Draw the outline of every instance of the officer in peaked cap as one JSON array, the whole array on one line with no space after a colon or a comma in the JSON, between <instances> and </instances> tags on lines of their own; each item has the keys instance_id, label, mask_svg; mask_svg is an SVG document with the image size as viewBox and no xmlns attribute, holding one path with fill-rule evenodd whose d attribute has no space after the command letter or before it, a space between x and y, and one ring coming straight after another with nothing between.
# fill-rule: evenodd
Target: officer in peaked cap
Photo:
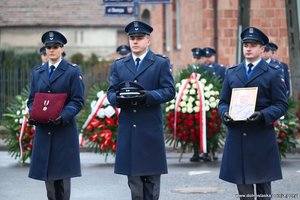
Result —
<instances>
[{"instance_id":1,"label":"officer in peaked cap","mask_svg":"<svg viewBox=\"0 0 300 200\"><path fill-rule=\"evenodd\" d=\"M30 87L30 91L27 104L30 115L34 109L37 101L35 100L36 94L40 93L49 95L56 99L58 93L63 93L68 95L62 108L58 108L52 101L53 110L58 109L62 111L54 119L50 119L46 122L41 122L38 118L30 116L28 120L29 124L35 125L35 135L30 167L28 176L33 179L45 181L48 199L60 199L69 200L71 193L71 178L81 176L80 154L78 134L78 130L76 122L76 116L80 111L84 104L84 84L80 69L78 66L73 65L63 58L62 55L64 49L63 45L67 43L67 39L60 33L56 31L48 31L43 34L41 39L45 47L48 57L48 61L42 65L35 67L32 71L32 77ZM44 115L43 110L39 115Z\"/></svg>"},{"instance_id":2,"label":"officer in peaked cap","mask_svg":"<svg viewBox=\"0 0 300 200\"><path fill-rule=\"evenodd\" d=\"M211 56L216 54L216 51L212 48L208 47L204 47L206 48L203 48L203 56L206 57L211 57Z\"/></svg>"},{"instance_id":3,"label":"officer in peaked cap","mask_svg":"<svg viewBox=\"0 0 300 200\"><path fill-rule=\"evenodd\" d=\"M121 108L118 122L119 126L118 131L116 157L114 169L114 173L127 176L127 183L130 189L132 199L148 199L155 200L159 199L161 174L167 174L167 170L166 153L164 141L161 104L169 101L173 99L175 95L174 81L171 70L170 59L154 53L150 48L151 40L150 35L154 28L141 21L133 21L125 27L131 52L128 56L115 60L110 67L109 87L107 93L107 97L112 106Z\"/></svg>"},{"instance_id":4,"label":"officer in peaked cap","mask_svg":"<svg viewBox=\"0 0 300 200\"><path fill-rule=\"evenodd\" d=\"M189 67L188 70L190 71L194 71L198 69L199 69L200 65L201 65L202 61L203 52L201 48L196 47L191 49L192 53L192 63Z\"/></svg>"},{"instance_id":5,"label":"officer in peaked cap","mask_svg":"<svg viewBox=\"0 0 300 200\"><path fill-rule=\"evenodd\" d=\"M124 56L128 55L131 51L130 47L126 45L121 45L117 47L116 51L119 55L123 57Z\"/></svg>"},{"instance_id":6,"label":"officer in peaked cap","mask_svg":"<svg viewBox=\"0 0 300 200\"><path fill-rule=\"evenodd\" d=\"M269 43L265 45L265 50L263 56L263 57L266 61L267 62L271 64L280 66L281 68L283 78L286 85L287 90L286 93L287 97L289 97L291 92L290 91L290 74L288 64L277 59L277 53L278 47L275 43L271 42L269 42Z\"/></svg>"},{"instance_id":7,"label":"officer in peaked cap","mask_svg":"<svg viewBox=\"0 0 300 200\"><path fill-rule=\"evenodd\" d=\"M286 87L282 77L280 67L268 64L261 56L264 50L264 46L269 42L268 38L260 29L253 27L248 27L240 34L243 45L243 54L245 58L243 62L227 69L222 87L218 109L221 119L227 127L227 131L220 170L219 178L237 185L238 192L240 196L252 195L257 194L257 196L266 195L260 199L271 200L271 182L282 178L280 159L273 123L286 113L288 107L286 95ZM254 112L250 112L241 119L239 116L234 117L233 113L229 113L230 102L232 100L234 88L245 88L243 89L257 88L258 92L255 96L255 103ZM244 104L241 109L245 110Z\"/></svg>"},{"instance_id":8,"label":"officer in peaked cap","mask_svg":"<svg viewBox=\"0 0 300 200\"><path fill-rule=\"evenodd\" d=\"M46 46L58 46L56 45L64 46L67 42L67 40L64 35L57 31L49 31L43 34L41 39L42 43Z\"/></svg>"},{"instance_id":9,"label":"officer in peaked cap","mask_svg":"<svg viewBox=\"0 0 300 200\"><path fill-rule=\"evenodd\" d=\"M269 41L268 37L260 30L258 28L254 27L249 27L245 29L244 29L241 34L240 36L243 43L250 42L254 43L252 42L261 43L262 45L266 45Z\"/></svg>"},{"instance_id":10,"label":"officer in peaked cap","mask_svg":"<svg viewBox=\"0 0 300 200\"><path fill-rule=\"evenodd\" d=\"M130 23L125 27L125 31L129 36L134 35L150 35L153 30L153 28L149 25L143 22L139 21L134 21Z\"/></svg>"},{"instance_id":11,"label":"officer in peaked cap","mask_svg":"<svg viewBox=\"0 0 300 200\"><path fill-rule=\"evenodd\" d=\"M48 61L48 57L46 51L46 47L44 46L40 48L39 53L40 51L40 56L42 63L43 64L47 62Z\"/></svg>"}]
</instances>

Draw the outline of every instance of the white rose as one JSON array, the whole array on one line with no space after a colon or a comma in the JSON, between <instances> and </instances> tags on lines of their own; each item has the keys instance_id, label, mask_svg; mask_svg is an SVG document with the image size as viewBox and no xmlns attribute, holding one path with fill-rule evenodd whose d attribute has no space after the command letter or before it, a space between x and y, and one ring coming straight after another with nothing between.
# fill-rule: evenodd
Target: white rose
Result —
<instances>
[{"instance_id":1,"label":"white rose","mask_svg":"<svg viewBox=\"0 0 300 200\"><path fill-rule=\"evenodd\" d=\"M108 106L104 109L105 115L105 116L110 118L111 117L115 114L115 110L112 106Z\"/></svg>"},{"instance_id":2,"label":"white rose","mask_svg":"<svg viewBox=\"0 0 300 200\"><path fill-rule=\"evenodd\" d=\"M186 79L182 79L184 80L181 80L181 85L183 85L185 83Z\"/></svg>"},{"instance_id":3,"label":"white rose","mask_svg":"<svg viewBox=\"0 0 300 200\"><path fill-rule=\"evenodd\" d=\"M193 84L197 81L194 79L193 78L190 82L192 83L190 84Z\"/></svg>"},{"instance_id":4,"label":"white rose","mask_svg":"<svg viewBox=\"0 0 300 200\"><path fill-rule=\"evenodd\" d=\"M181 112L184 113L188 112L187 111L185 107L183 108L182 108Z\"/></svg>"},{"instance_id":5,"label":"white rose","mask_svg":"<svg viewBox=\"0 0 300 200\"><path fill-rule=\"evenodd\" d=\"M171 110L174 110L175 109L175 105L173 104L169 106L170 111Z\"/></svg>"},{"instance_id":6,"label":"white rose","mask_svg":"<svg viewBox=\"0 0 300 200\"><path fill-rule=\"evenodd\" d=\"M192 88L197 89L197 84L195 83L193 83Z\"/></svg>"},{"instance_id":7,"label":"white rose","mask_svg":"<svg viewBox=\"0 0 300 200\"><path fill-rule=\"evenodd\" d=\"M169 107L166 107L165 112L169 112L170 108L169 110Z\"/></svg>"},{"instance_id":8,"label":"white rose","mask_svg":"<svg viewBox=\"0 0 300 200\"><path fill-rule=\"evenodd\" d=\"M194 103L198 106L201 104L199 103L201 102L197 101Z\"/></svg>"},{"instance_id":9,"label":"white rose","mask_svg":"<svg viewBox=\"0 0 300 200\"><path fill-rule=\"evenodd\" d=\"M205 105L209 105L209 102L206 98L205 103Z\"/></svg>"},{"instance_id":10,"label":"white rose","mask_svg":"<svg viewBox=\"0 0 300 200\"><path fill-rule=\"evenodd\" d=\"M208 86L211 90L213 88L213 84L210 83Z\"/></svg>"},{"instance_id":11,"label":"white rose","mask_svg":"<svg viewBox=\"0 0 300 200\"><path fill-rule=\"evenodd\" d=\"M181 107L178 107L177 111L180 112L181 111Z\"/></svg>"},{"instance_id":12,"label":"white rose","mask_svg":"<svg viewBox=\"0 0 300 200\"><path fill-rule=\"evenodd\" d=\"M185 107L186 106L186 102L185 101L181 101L180 103L180 107Z\"/></svg>"},{"instance_id":13,"label":"white rose","mask_svg":"<svg viewBox=\"0 0 300 200\"><path fill-rule=\"evenodd\" d=\"M195 101L195 97L194 99L191 95L188 100L188 102L192 102L191 103Z\"/></svg>"},{"instance_id":14,"label":"white rose","mask_svg":"<svg viewBox=\"0 0 300 200\"><path fill-rule=\"evenodd\" d=\"M196 90L194 89L190 89L189 93L192 95L196 94Z\"/></svg>"},{"instance_id":15,"label":"white rose","mask_svg":"<svg viewBox=\"0 0 300 200\"><path fill-rule=\"evenodd\" d=\"M180 83L176 83L176 88L179 88L181 84Z\"/></svg>"},{"instance_id":16,"label":"white rose","mask_svg":"<svg viewBox=\"0 0 300 200\"><path fill-rule=\"evenodd\" d=\"M22 114L20 113L22 112L18 110L16 113L18 115Z\"/></svg>"},{"instance_id":17,"label":"white rose","mask_svg":"<svg viewBox=\"0 0 300 200\"><path fill-rule=\"evenodd\" d=\"M176 100L175 102L175 99L173 99L169 102L172 104L175 104Z\"/></svg>"},{"instance_id":18,"label":"white rose","mask_svg":"<svg viewBox=\"0 0 300 200\"><path fill-rule=\"evenodd\" d=\"M188 83L186 87L187 89L191 88L191 85L189 84Z\"/></svg>"},{"instance_id":19,"label":"white rose","mask_svg":"<svg viewBox=\"0 0 300 200\"><path fill-rule=\"evenodd\" d=\"M199 106L195 106L194 108L194 112L199 112L200 111L200 107Z\"/></svg>"},{"instance_id":20,"label":"white rose","mask_svg":"<svg viewBox=\"0 0 300 200\"><path fill-rule=\"evenodd\" d=\"M105 116L105 112L104 108L100 108L98 112L97 111L97 116L100 118L104 118Z\"/></svg>"},{"instance_id":21,"label":"white rose","mask_svg":"<svg viewBox=\"0 0 300 200\"><path fill-rule=\"evenodd\" d=\"M216 108L217 105L216 102L212 102L210 105L211 108Z\"/></svg>"},{"instance_id":22,"label":"white rose","mask_svg":"<svg viewBox=\"0 0 300 200\"><path fill-rule=\"evenodd\" d=\"M215 91L215 95L219 95L219 91Z\"/></svg>"},{"instance_id":23,"label":"white rose","mask_svg":"<svg viewBox=\"0 0 300 200\"><path fill-rule=\"evenodd\" d=\"M211 96L209 99L209 102L215 102L216 98L215 100L215 97Z\"/></svg>"},{"instance_id":24,"label":"white rose","mask_svg":"<svg viewBox=\"0 0 300 200\"><path fill-rule=\"evenodd\" d=\"M192 108L193 106L193 104L189 102L189 103L186 104L187 109L188 108Z\"/></svg>"},{"instance_id":25,"label":"white rose","mask_svg":"<svg viewBox=\"0 0 300 200\"><path fill-rule=\"evenodd\" d=\"M207 99L210 97L210 92L205 92L204 95Z\"/></svg>"},{"instance_id":26,"label":"white rose","mask_svg":"<svg viewBox=\"0 0 300 200\"><path fill-rule=\"evenodd\" d=\"M192 107L191 107L187 109L188 114L189 113L193 113L193 111L194 111Z\"/></svg>"},{"instance_id":27,"label":"white rose","mask_svg":"<svg viewBox=\"0 0 300 200\"><path fill-rule=\"evenodd\" d=\"M207 82L206 79L201 79L200 81L204 84Z\"/></svg>"},{"instance_id":28,"label":"white rose","mask_svg":"<svg viewBox=\"0 0 300 200\"><path fill-rule=\"evenodd\" d=\"M186 101L188 97L187 96L185 93L182 97L182 100Z\"/></svg>"},{"instance_id":29,"label":"white rose","mask_svg":"<svg viewBox=\"0 0 300 200\"><path fill-rule=\"evenodd\" d=\"M210 107L209 106L205 106L205 111L209 111L210 109Z\"/></svg>"},{"instance_id":30,"label":"white rose","mask_svg":"<svg viewBox=\"0 0 300 200\"><path fill-rule=\"evenodd\" d=\"M210 91L211 96L214 96L215 95L215 91L211 90L213 91Z\"/></svg>"},{"instance_id":31,"label":"white rose","mask_svg":"<svg viewBox=\"0 0 300 200\"><path fill-rule=\"evenodd\" d=\"M216 99L216 103L218 104L220 100L218 99Z\"/></svg>"},{"instance_id":32,"label":"white rose","mask_svg":"<svg viewBox=\"0 0 300 200\"><path fill-rule=\"evenodd\" d=\"M207 86L205 86L204 89L204 91L209 91L211 89Z\"/></svg>"}]
</instances>

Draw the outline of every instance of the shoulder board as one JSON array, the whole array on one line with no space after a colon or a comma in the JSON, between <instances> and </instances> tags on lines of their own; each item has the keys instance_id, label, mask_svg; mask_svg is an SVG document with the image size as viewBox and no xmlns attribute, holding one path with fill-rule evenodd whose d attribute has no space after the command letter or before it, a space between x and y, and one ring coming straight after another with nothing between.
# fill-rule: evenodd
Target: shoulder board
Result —
<instances>
[{"instance_id":1,"label":"shoulder board","mask_svg":"<svg viewBox=\"0 0 300 200\"><path fill-rule=\"evenodd\" d=\"M275 63L277 64L273 63L268 63L269 66L274 69L280 69L281 68L279 64Z\"/></svg>"},{"instance_id":2,"label":"shoulder board","mask_svg":"<svg viewBox=\"0 0 300 200\"><path fill-rule=\"evenodd\" d=\"M233 69L237 67L239 65L233 65L227 68L228 69Z\"/></svg>"},{"instance_id":3,"label":"shoulder board","mask_svg":"<svg viewBox=\"0 0 300 200\"><path fill-rule=\"evenodd\" d=\"M124 57L116 58L115 61L121 60L127 57L125 55Z\"/></svg>"},{"instance_id":4,"label":"shoulder board","mask_svg":"<svg viewBox=\"0 0 300 200\"><path fill-rule=\"evenodd\" d=\"M165 59L168 59L168 57L160 54L156 54L156 56L161 57Z\"/></svg>"},{"instance_id":5,"label":"shoulder board","mask_svg":"<svg viewBox=\"0 0 300 200\"><path fill-rule=\"evenodd\" d=\"M36 65L38 66L34 66L33 69L34 70L38 70L43 66L41 65Z\"/></svg>"}]
</instances>

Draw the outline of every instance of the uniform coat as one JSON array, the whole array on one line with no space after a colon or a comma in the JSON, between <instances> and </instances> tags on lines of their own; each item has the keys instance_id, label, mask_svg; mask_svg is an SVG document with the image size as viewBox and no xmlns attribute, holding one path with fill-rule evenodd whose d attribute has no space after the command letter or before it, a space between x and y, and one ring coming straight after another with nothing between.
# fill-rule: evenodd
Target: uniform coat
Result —
<instances>
[{"instance_id":1,"label":"uniform coat","mask_svg":"<svg viewBox=\"0 0 300 200\"><path fill-rule=\"evenodd\" d=\"M68 96L61 114L63 124L55 127L48 125L40 125L36 126L33 150L31 158L31 164L29 173L29 177L40 180L55 180L79 176L81 176L80 160L79 153L79 141L75 116L80 111L83 106L84 100L84 86L80 70L78 66L74 66L63 59L53 73L50 82L48 76L48 63L33 69L30 92L28 103L29 110L31 110L34 98L34 94L37 92L50 93L67 93Z\"/></svg>"},{"instance_id":2,"label":"uniform coat","mask_svg":"<svg viewBox=\"0 0 300 200\"><path fill-rule=\"evenodd\" d=\"M223 120L224 113L229 111L230 100L232 88L254 87L258 87L258 92L255 110L263 112L264 122L259 123L235 122L227 127L227 134L220 171L220 178L226 181L238 184L248 184L263 183L281 179L282 177L278 147L276 141L273 124L277 119L284 115L287 109L287 103L285 93L286 89L281 74L280 67L274 67L261 60L252 71L249 79L247 79L245 66L244 62L227 70L222 89L219 106L219 112Z\"/></svg>"},{"instance_id":3,"label":"uniform coat","mask_svg":"<svg viewBox=\"0 0 300 200\"><path fill-rule=\"evenodd\" d=\"M274 66L279 65L281 67L282 75L285 81L286 87L287 91L286 89L286 94L288 98L290 95L290 79L288 65L286 63L277 61L272 59L271 58L270 64L272 65L276 65Z\"/></svg>"},{"instance_id":4,"label":"uniform coat","mask_svg":"<svg viewBox=\"0 0 300 200\"><path fill-rule=\"evenodd\" d=\"M131 54L124 58L115 61L111 66L110 85L108 92L108 99L114 107L116 104L116 88L118 84L124 81L133 81L139 84L146 90L147 102L145 106L139 106L122 108L119 117L119 125L117 143L117 147L115 167L115 173L132 176L155 175L167 173L167 168L165 146L164 142L163 129L162 112L160 104L173 99L175 95L174 83L169 62L169 59L156 55L149 50L147 54L140 64L138 72L136 71L134 62Z\"/></svg>"}]
</instances>

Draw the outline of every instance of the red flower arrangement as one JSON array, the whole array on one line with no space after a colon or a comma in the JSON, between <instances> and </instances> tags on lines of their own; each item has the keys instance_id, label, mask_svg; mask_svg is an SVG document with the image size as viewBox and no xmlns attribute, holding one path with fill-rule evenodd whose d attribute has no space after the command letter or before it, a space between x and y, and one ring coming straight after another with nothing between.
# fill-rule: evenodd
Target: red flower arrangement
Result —
<instances>
[{"instance_id":1,"label":"red flower arrangement","mask_svg":"<svg viewBox=\"0 0 300 200\"><path fill-rule=\"evenodd\" d=\"M166 142L177 147L179 145L183 153L187 148L191 148L195 144L200 144L200 150L204 150L207 149L207 152L212 152L221 146L224 139L225 128L223 125L217 110L217 106L219 99L219 92L221 88L221 83L208 72L199 71L200 78L192 80L188 77L191 77L191 72L187 69L182 71L177 80L176 88L177 92L176 99L166 103L165 108L165 120ZM201 96L199 93L199 89L201 86L203 90L203 98L200 102ZM204 143L203 135L201 138L201 129L203 129L206 140ZM201 101L203 101L202 109L205 114L201 113ZM201 149L201 143L207 147ZM200 120L203 115L205 120ZM202 121L205 124L201 124Z\"/></svg>"},{"instance_id":2,"label":"red flower arrangement","mask_svg":"<svg viewBox=\"0 0 300 200\"><path fill-rule=\"evenodd\" d=\"M96 153L104 154L106 157L110 154L115 154L116 150L117 131L118 125L118 116L119 110L112 107L108 101L106 95L106 93L102 91L99 87L95 86L92 90L92 95L88 98L91 106L91 111L82 127L81 134L82 134L81 145L85 144L88 148Z\"/></svg>"}]
</instances>

